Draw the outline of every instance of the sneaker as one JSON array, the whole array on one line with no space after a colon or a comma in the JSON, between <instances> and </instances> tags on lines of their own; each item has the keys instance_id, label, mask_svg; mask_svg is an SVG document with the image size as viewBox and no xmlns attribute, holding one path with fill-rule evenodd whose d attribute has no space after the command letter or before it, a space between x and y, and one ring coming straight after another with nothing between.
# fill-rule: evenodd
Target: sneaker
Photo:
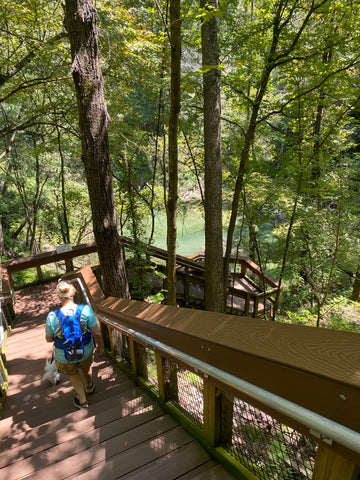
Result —
<instances>
[{"instance_id":1,"label":"sneaker","mask_svg":"<svg viewBox=\"0 0 360 480\"><path fill-rule=\"evenodd\" d=\"M91 394L94 393L95 388L95 384L93 381L92 384L88 386L86 386L85 390L87 394Z\"/></svg>"},{"instance_id":2,"label":"sneaker","mask_svg":"<svg viewBox=\"0 0 360 480\"><path fill-rule=\"evenodd\" d=\"M73 405L77 408L81 409L88 408L88 402L86 401L82 403L81 404L78 396L74 396L76 397L73 400Z\"/></svg>"}]
</instances>

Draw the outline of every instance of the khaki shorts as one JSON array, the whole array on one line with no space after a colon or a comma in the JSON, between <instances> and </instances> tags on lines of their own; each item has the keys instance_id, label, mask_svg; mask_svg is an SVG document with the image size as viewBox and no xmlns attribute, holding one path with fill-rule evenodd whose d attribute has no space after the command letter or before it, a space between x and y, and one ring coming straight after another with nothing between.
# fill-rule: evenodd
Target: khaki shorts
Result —
<instances>
[{"instance_id":1,"label":"khaki shorts","mask_svg":"<svg viewBox=\"0 0 360 480\"><path fill-rule=\"evenodd\" d=\"M93 353L91 353L87 358L79 362L73 363L66 363L66 364L56 361L57 369L59 373L68 376L72 376L78 373L78 368L80 368L89 371L93 360Z\"/></svg>"}]
</instances>

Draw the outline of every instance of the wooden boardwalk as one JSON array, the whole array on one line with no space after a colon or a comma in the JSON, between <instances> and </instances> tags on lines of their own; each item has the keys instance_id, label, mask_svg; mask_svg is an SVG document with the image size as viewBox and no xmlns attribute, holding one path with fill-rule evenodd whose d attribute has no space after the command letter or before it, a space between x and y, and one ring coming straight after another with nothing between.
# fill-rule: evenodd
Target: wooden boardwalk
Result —
<instances>
[{"instance_id":1,"label":"wooden boardwalk","mask_svg":"<svg viewBox=\"0 0 360 480\"><path fill-rule=\"evenodd\" d=\"M52 386L41 381L46 358L51 358L51 345L46 343L44 337L44 326L47 312L58 304L52 283L17 292L15 305L17 322L6 342L6 355L9 374L9 390L0 425L0 480L30 479L53 480L67 479L86 480L98 479L165 480L229 480L234 478L221 466L191 437L142 390L104 356L95 359L93 373L96 384L95 393L88 397L90 407L86 410L77 410L72 406L73 391L68 380L62 376L59 386Z\"/></svg>"}]
</instances>

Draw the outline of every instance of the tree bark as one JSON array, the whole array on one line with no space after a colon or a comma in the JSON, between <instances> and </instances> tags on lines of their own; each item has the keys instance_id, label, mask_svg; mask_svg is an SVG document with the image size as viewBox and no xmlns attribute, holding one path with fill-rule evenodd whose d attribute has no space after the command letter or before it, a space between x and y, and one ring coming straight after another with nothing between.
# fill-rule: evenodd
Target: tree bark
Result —
<instances>
[{"instance_id":1,"label":"tree bark","mask_svg":"<svg viewBox=\"0 0 360 480\"><path fill-rule=\"evenodd\" d=\"M4 241L2 226L1 217L0 215L0 264L2 263L2 259L1 256L5 254Z\"/></svg>"},{"instance_id":2,"label":"tree bark","mask_svg":"<svg viewBox=\"0 0 360 480\"><path fill-rule=\"evenodd\" d=\"M171 84L170 103L169 134L169 168L167 210L167 247L168 251L167 270L168 305L176 305L176 252L177 230L176 214L178 195L178 123L181 103L180 94L181 62L181 32L180 9L180 0L170 0L170 28L171 50Z\"/></svg>"},{"instance_id":3,"label":"tree bark","mask_svg":"<svg viewBox=\"0 0 360 480\"><path fill-rule=\"evenodd\" d=\"M218 41L217 32L218 28L217 17L213 16L209 21L203 23L201 31L202 35L202 64L206 71L209 66L216 67L205 72L203 76L204 118L204 144L205 166L205 263L206 267L205 276L205 309L209 311L223 312L225 307L224 294L222 218L222 166L221 143L221 119L220 80L219 61ZM219 0L212 0L208 2L201 0L199 5L204 9L208 4L217 9Z\"/></svg>"},{"instance_id":4,"label":"tree bark","mask_svg":"<svg viewBox=\"0 0 360 480\"><path fill-rule=\"evenodd\" d=\"M77 98L82 145L82 156L89 193L93 222L94 235L103 276L103 286L105 295L130 298L124 262L124 253L117 227L116 216L114 205L108 135L108 127L110 120L105 103L103 78L100 66L100 57L96 24L96 10L91 0L65 0L65 24L70 39L72 59L72 72Z\"/></svg>"},{"instance_id":5,"label":"tree bark","mask_svg":"<svg viewBox=\"0 0 360 480\"><path fill-rule=\"evenodd\" d=\"M360 264L358 264L357 270L354 277L354 282L351 297L350 297L352 301L359 302L360 300Z\"/></svg>"}]
</instances>

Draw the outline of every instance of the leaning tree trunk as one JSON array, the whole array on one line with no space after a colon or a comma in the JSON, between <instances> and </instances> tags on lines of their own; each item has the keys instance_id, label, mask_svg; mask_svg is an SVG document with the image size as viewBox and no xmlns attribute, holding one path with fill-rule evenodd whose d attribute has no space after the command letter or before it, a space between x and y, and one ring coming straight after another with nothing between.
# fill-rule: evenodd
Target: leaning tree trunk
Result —
<instances>
[{"instance_id":1,"label":"leaning tree trunk","mask_svg":"<svg viewBox=\"0 0 360 480\"><path fill-rule=\"evenodd\" d=\"M107 110L104 97L104 87L100 63L100 57L96 24L96 10L91 0L65 0L65 24L70 39L72 59L72 72L77 98L82 145L82 158L84 165L90 200L93 220L93 229L103 276L104 294L129 298L129 291L124 262L124 253L117 227L116 214L114 206L108 136L108 127L110 120Z\"/></svg>"},{"instance_id":2,"label":"leaning tree trunk","mask_svg":"<svg viewBox=\"0 0 360 480\"><path fill-rule=\"evenodd\" d=\"M202 62L205 69L209 66L215 67L205 72L203 78L204 112L204 144L205 166L205 263L206 267L205 274L205 309L209 311L223 312L225 307L223 278L223 249L222 226L222 166L221 143L221 122L220 79L217 28L218 30L216 15L202 25ZM219 0L212 0L208 2L201 0L199 5L205 9L207 4L217 9Z\"/></svg>"}]
</instances>

